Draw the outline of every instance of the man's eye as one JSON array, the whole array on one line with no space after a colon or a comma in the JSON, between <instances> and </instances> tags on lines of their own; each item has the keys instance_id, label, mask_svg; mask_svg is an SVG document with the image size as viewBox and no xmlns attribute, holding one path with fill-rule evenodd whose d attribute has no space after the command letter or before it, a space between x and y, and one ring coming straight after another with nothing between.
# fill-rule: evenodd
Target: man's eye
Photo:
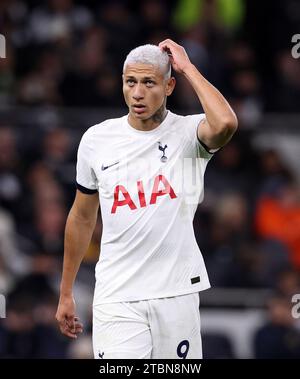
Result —
<instances>
[{"instance_id":1,"label":"man's eye","mask_svg":"<svg viewBox=\"0 0 300 379\"><path fill-rule=\"evenodd\" d=\"M127 82L126 83L131 86L134 85L134 81L130 79L129 79L125 81Z\"/></svg>"},{"instance_id":2,"label":"man's eye","mask_svg":"<svg viewBox=\"0 0 300 379\"><path fill-rule=\"evenodd\" d=\"M147 80L146 83L148 85L154 85L154 82L151 80Z\"/></svg>"}]
</instances>

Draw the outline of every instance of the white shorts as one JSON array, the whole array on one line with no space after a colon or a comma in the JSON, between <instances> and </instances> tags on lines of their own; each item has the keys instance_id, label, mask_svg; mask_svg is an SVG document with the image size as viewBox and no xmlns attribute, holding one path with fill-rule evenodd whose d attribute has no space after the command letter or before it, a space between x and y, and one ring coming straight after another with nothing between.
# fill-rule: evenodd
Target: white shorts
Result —
<instances>
[{"instance_id":1,"label":"white shorts","mask_svg":"<svg viewBox=\"0 0 300 379\"><path fill-rule=\"evenodd\" d=\"M200 331L199 292L191 294L167 298L118 303L102 304L93 307L93 342L94 358L99 359L202 359L202 347Z\"/></svg>"}]
</instances>

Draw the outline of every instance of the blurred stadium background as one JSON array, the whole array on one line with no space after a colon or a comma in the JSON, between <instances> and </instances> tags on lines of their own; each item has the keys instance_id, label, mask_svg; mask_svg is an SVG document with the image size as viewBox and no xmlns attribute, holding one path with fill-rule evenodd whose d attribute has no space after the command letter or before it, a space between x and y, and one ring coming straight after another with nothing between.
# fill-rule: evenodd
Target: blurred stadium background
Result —
<instances>
[{"instance_id":1,"label":"blurred stadium background","mask_svg":"<svg viewBox=\"0 0 300 379\"><path fill-rule=\"evenodd\" d=\"M292 57L292 36L300 31L300 4L299 0L271 1L235 0L122 1L38 0L0 0L0 33L6 37L6 58L0 59L0 291L7 299L7 317L0 320L0 358L91 358L91 307L95 267L102 227L98 224L77 279L75 293L79 314L85 324L85 333L76 342L70 342L58 332L54 318L57 303L63 251L63 235L66 216L75 194L74 184L76 151L81 134L90 126L107 118L123 115L127 111L122 97L121 74L123 62L130 49L145 43L157 43L166 38L171 38L184 46L192 61L206 77L222 91L238 114L240 128L232 141L213 158L206 171L205 200L198 210L195 219L195 234L206 261L213 288L201 294L201 308L204 358L300 358L300 319L292 317L292 295L299 293L300 245L300 60ZM199 113L198 100L185 80L177 76L177 86L167 108L182 114Z\"/></svg>"}]
</instances>

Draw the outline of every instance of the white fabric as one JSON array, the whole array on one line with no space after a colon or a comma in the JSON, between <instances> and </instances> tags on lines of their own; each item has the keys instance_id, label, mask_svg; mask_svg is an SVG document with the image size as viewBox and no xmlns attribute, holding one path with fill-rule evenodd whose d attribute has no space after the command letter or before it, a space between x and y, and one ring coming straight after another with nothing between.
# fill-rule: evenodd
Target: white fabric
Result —
<instances>
[{"instance_id":1,"label":"white fabric","mask_svg":"<svg viewBox=\"0 0 300 379\"><path fill-rule=\"evenodd\" d=\"M105 304L94 306L93 313L93 347L95 359L202 359L202 347L200 330L199 293L194 293L189 295L160 299L146 300L131 302Z\"/></svg>"},{"instance_id":2,"label":"white fabric","mask_svg":"<svg viewBox=\"0 0 300 379\"><path fill-rule=\"evenodd\" d=\"M99 261L96 267L96 285L94 299L94 304L130 301L169 297L198 292L210 287L205 265L194 235L193 220L196 209L203 197L203 183L206 166L212 155L205 150L197 139L197 127L205 115L178 116L168 111L166 118L156 129L146 132L137 130L130 126L126 116L108 120L92 127L83 135L78 151L77 174L77 183L89 190L98 190L103 224L103 230ZM200 277L200 281L192 283L190 279ZM130 204L124 201L125 197L130 200ZM164 155L166 162L160 161ZM114 205L116 198L120 203Z\"/></svg>"}]
</instances>

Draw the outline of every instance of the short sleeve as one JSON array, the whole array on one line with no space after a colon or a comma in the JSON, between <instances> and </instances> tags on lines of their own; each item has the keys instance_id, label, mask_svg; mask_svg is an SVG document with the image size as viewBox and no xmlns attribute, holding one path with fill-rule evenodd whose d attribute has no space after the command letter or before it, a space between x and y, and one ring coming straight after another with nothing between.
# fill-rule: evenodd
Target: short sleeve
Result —
<instances>
[{"instance_id":1,"label":"short sleeve","mask_svg":"<svg viewBox=\"0 0 300 379\"><path fill-rule=\"evenodd\" d=\"M185 129L191 142L195 145L195 147L197 150L197 155L201 158L203 158L208 160L215 154L213 153L217 150L211 151L210 151L208 147L201 141L199 139L197 133L197 128L201 121L205 119L205 114L203 113L201 114L200 114L185 116Z\"/></svg>"},{"instance_id":2,"label":"short sleeve","mask_svg":"<svg viewBox=\"0 0 300 379\"><path fill-rule=\"evenodd\" d=\"M77 157L76 174L76 185L77 189L86 194L93 194L97 192L97 180L94 172L91 166L91 158L92 147L89 130L82 137L78 149Z\"/></svg>"}]
</instances>

